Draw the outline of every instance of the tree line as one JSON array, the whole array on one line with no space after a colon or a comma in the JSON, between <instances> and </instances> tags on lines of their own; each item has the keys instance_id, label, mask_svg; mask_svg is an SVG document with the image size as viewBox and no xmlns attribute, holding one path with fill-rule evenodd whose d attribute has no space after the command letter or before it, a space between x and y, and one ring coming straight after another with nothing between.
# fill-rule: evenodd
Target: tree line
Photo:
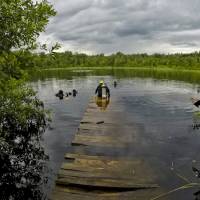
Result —
<instances>
[{"instance_id":1,"label":"tree line","mask_svg":"<svg viewBox=\"0 0 200 200\"><path fill-rule=\"evenodd\" d=\"M36 68L40 69L55 68L80 67L144 67L153 68L158 67L160 68L165 67L169 68L192 69L200 69L200 52L196 52L188 54L176 53L178 54L154 54L150 55L146 54L124 54L120 52L110 55L99 54L97 55L89 55L81 53L74 53L70 51L60 52L61 53L56 52L46 53L45 52L39 53L32 53L29 51L18 52L20 51L14 53L18 56L21 62L20 67L23 69L29 69Z\"/></svg>"}]
</instances>

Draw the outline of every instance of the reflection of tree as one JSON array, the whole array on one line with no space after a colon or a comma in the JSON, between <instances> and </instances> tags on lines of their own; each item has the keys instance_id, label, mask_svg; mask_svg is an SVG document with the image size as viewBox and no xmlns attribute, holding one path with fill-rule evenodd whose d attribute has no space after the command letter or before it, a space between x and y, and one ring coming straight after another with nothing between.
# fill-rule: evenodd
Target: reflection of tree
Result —
<instances>
[{"instance_id":1,"label":"reflection of tree","mask_svg":"<svg viewBox=\"0 0 200 200\"><path fill-rule=\"evenodd\" d=\"M42 174L45 168L45 162L48 158L45 154L40 142L41 136L44 131L48 121L48 118L42 104L37 98L33 97L34 93L33 91L25 88L20 88L12 83L12 89L9 88L4 94L0 96L0 198L4 200L38 199L42 199L42 193L40 189L46 178Z\"/></svg>"},{"instance_id":2,"label":"reflection of tree","mask_svg":"<svg viewBox=\"0 0 200 200\"><path fill-rule=\"evenodd\" d=\"M39 186L44 183L46 177L42 177L41 174L45 166L45 161L47 158L44 153L43 149L36 143L40 142L35 137L26 143L23 142L16 147L9 151L5 150L1 153L0 162L2 164L0 172L1 181L0 182L0 194L5 198L3 199L8 199L12 196L12 199L42 199L42 194L40 191Z\"/></svg>"}]
</instances>

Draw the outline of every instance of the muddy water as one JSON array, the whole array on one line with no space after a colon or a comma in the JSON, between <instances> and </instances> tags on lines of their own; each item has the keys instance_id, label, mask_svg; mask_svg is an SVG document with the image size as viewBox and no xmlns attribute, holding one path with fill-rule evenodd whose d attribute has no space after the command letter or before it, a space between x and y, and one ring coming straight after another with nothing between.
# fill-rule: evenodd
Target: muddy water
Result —
<instances>
[{"instance_id":1,"label":"muddy water","mask_svg":"<svg viewBox=\"0 0 200 200\"><path fill-rule=\"evenodd\" d=\"M113 85L115 78L109 76L99 77L92 76L84 77L75 77L70 80L47 79L42 81L37 81L30 83L38 92L38 96L45 102L46 108L52 109L52 117L53 121L50 129L46 131L43 141L46 151L49 155L50 159L48 164L49 168L49 184L48 193L50 193L57 172L60 166L63 161L64 153L68 151L71 152L77 151L70 144L78 127L89 100L94 93L95 88L99 80L104 79L107 83L111 90L111 101L109 106L112 105L112 98L114 98L116 103L120 104L121 113L124 117L120 117L120 123L128 128L130 123L137 135L137 142L132 145L127 146L124 150L109 148L96 148L95 153L93 148L86 148L85 153L93 155L95 154L100 155L106 152L112 156L117 155L128 157L138 156L148 162L157 173L158 177L157 183L167 191L183 185L187 183L186 179L191 182L200 182L195 176L192 170L192 166L200 167L200 158L199 154L200 148L200 129L193 128L193 124L200 124L200 118L197 113L191 102L190 98L193 96L199 97L196 86L191 84L177 81L172 81L136 78L124 78L116 81L119 83L115 89ZM183 200L195 199L193 193L198 191L198 188L179 191L171 194L167 199L174 200L179 198ZM68 92L75 88L79 91L77 97L70 97L60 100L54 94L60 89Z\"/></svg>"}]
</instances>

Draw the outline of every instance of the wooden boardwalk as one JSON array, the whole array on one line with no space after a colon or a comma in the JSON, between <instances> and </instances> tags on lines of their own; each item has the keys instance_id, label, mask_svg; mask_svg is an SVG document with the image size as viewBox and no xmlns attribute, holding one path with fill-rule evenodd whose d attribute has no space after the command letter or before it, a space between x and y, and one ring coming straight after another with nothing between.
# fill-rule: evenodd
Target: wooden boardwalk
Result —
<instances>
[{"instance_id":1,"label":"wooden boardwalk","mask_svg":"<svg viewBox=\"0 0 200 200\"><path fill-rule=\"evenodd\" d=\"M58 174L55 187L53 191L51 199L54 200L91 200L95 199L100 200L130 200L147 200L157 195L161 192L157 183L156 182L156 174L147 163L139 158L135 158L126 156L122 156L119 154L112 156L106 152L110 150L116 149L124 151L128 147L136 142L138 137L130 125L120 123L123 118L123 114L121 108L114 103L105 110L96 105L95 99L92 99L89 103L73 141L72 144L77 150L73 153L67 152L65 156L65 161L62 165ZM105 150L105 152L98 156L95 152L96 147ZM85 148L93 149L95 153L87 155Z\"/></svg>"}]
</instances>

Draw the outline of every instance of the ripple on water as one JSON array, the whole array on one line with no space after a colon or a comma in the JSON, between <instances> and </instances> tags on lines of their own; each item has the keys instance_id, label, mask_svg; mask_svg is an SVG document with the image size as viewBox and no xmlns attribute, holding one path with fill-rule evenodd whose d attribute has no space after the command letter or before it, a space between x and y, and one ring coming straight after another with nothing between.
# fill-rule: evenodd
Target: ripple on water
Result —
<instances>
[{"instance_id":1,"label":"ripple on water","mask_svg":"<svg viewBox=\"0 0 200 200\"><path fill-rule=\"evenodd\" d=\"M127 79L122 79L118 81L117 88L112 87L113 81L116 79L108 76L102 77L92 77L88 76L83 78L78 77L71 80L62 80L50 79L46 81L39 81L32 84L38 90L38 94L45 102L45 106L52 109L54 113L53 117L54 129L46 132L45 139L45 147L50 153L50 160L55 169L59 168L62 161L64 153L68 150L81 151L81 146L74 149L66 145L72 138L78 126L78 119L81 119L89 99L94 93L95 88L98 83L98 80L103 79L107 82L111 90L111 101L109 106L112 106L112 97L115 103L121 105L118 111L124 116L124 124L134 126L138 135L138 144L127 147L124 151L118 149L100 148L93 149L89 147L85 148L84 152L90 154L103 155L105 150L109 155L118 156L140 156L144 159L149 161L159 174L160 182L163 187L170 188L178 183L180 186L180 179L170 169L173 162L173 168L185 176L191 177L192 173L191 169L192 161L200 162L199 156L200 136L200 131L192 129L193 117L193 107L190 98L195 93L194 86L182 82L170 81L163 81L148 79L141 79L137 78ZM53 95L61 88L68 90L74 88L80 91L77 98L66 101L60 101ZM178 198L185 200L192 199L192 192L188 190L186 194L179 193ZM176 200L178 196L172 197L170 195L170 200Z\"/></svg>"}]
</instances>

